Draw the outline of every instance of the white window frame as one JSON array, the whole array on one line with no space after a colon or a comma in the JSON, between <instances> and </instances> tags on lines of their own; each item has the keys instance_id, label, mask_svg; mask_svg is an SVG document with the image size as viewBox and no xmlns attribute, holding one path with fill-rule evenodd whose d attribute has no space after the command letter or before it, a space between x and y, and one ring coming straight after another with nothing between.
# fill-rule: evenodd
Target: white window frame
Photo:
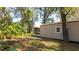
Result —
<instances>
[{"instance_id":1,"label":"white window frame","mask_svg":"<svg viewBox=\"0 0 79 59\"><path fill-rule=\"evenodd\" d=\"M55 32L58 33L62 33L62 26L59 26L55 27ZM57 32L57 28L60 28L60 32Z\"/></svg>"}]
</instances>

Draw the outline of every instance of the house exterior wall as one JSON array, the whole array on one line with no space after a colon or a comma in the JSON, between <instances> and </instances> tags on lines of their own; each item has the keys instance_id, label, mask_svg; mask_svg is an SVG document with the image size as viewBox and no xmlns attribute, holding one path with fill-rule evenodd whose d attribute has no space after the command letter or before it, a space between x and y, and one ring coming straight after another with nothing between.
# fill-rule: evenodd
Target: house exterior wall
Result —
<instances>
[{"instance_id":1,"label":"house exterior wall","mask_svg":"<svg viewBox=\"0 0 79 59\"><path fill-rule=\"evenodd\" d=\"M62 30L62 25L61 23L55 23L53 24L49 24L41 25L40 28L40 35L41 37L54 38L63 40L63 38L62 31L59 33L56 32L56 27L61 27ZM69 38L70 41L74 41L79 42L79 28L78 24L79 26L79 21L73 22L75 21L71 22L68 22L67 24L68 30L69 34L68 32Z\"/></svg>"},{"instance_id":2,"label":"house exterior wall","mask_svg":"<svg viewBox=\"0 0 79 59\"><path fill-rule=\"evenodd\" d=\"M47 24L45 25L41 25L40 28L40 36L50 38L63 39L62 34L62 32L58 33L56 31L56 27L61 27L62 29L61 24Z\"/></svg>"},{"instance_id":3,"label":"house exterior wall","mask_svg":"<svg viewBox=\"0 0 79 59\"><path fill-rule=\"evenodd\" d=\"M79 42L79 21L77 22L71 22L67 24L69 35L69 40L71 41L75 41Z\"/></svg>"}]
</instances>

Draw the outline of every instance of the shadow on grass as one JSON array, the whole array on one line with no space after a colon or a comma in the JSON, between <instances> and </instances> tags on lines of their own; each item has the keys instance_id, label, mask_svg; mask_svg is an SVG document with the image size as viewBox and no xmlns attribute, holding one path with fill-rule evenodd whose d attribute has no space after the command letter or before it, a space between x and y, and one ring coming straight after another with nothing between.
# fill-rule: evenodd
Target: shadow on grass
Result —
<instances>
[{"instance_id":1,"label":"shadow on grass","mask_svg":"<svg viewBox=\"0 0 79 59\"><path fill-rule=\"evenodd\" d=\"M56 50L61 50L60 47L56 47L52 45L51 46L47 45L49 46L45 45L48 44L48 40L38 40L34 39L36 40L32 39L33 40L29 39L15 39L17 40L12 40L8 41L10 40L6 41L0 41L0 50L3 51L48 51L53 50L58 51ZM43 43L44 42L46 43Z\"/></svg>"},{"instance_id":2,"label":"shadow on grass","mask_svg":"<svg viewBox=\"0 0 79 59\"><path fill-rule=\"evenodd\" d=\"M21 45L16 42L18 41L0 41L0 51L16 51L16 48L19 48L20 46Z\"/></svg>"},{"instance_id":3,"label":"shadow on grass","mask_svg":"<svg viewBox=\"0 0 79 59\"><path fill-rule=\"evenodd\" d=\"M55 40L55 39L50 40L50 39L40 38L39 40L38 38L35 39L35 38L25 38L23 39L23 38L15 39L15 40L6 40L6 41L0 41L0 51L79 51L79 43L71 43L69 42L69 43L64 43L63 41L60 41L60 40ZM63 44L64 43L64 44Z\"/></svg>"}]
</instances>

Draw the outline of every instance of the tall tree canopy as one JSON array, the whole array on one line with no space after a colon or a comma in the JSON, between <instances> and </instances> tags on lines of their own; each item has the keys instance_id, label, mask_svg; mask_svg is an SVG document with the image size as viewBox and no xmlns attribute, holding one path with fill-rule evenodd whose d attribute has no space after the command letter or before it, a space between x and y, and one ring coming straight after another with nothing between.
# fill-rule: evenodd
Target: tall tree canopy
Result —
<instances>
[{"instance_id":1,"label":"tall tree canopy","mask_svg":"<svg viewBox=\"0 0 79 59\"><path fill-rule=\"evenodd\" d=\"M17 7L16 10L16 12L19 12L22 19L21 18L21 23L24 27L24 24L27 24L28 26L27 32L29 33L31 31L33 19L33 10L31 8L27 7Z\"/></svg>"},{"instance_id":2,"label":"tall tree canopy","mask_svg":"<svg viewBox=\"0 0 79 59\"><path fill-rule=\"evenodd\" d=\"M8 8L3 7L1 8L0 9L0 26L1 24L0 29L6 30L7 26L11 24L12 22L12 16L11 18L10 13L8 9Z\"/></svg>"},{"instance_id":3,"label":"tall tree canopy","mask_svg":"<svg viewBox=\"0 0 79 59\"><path fill-rule=\"evenodd\" d=\"M53 12L55 12L57 9L54 7L40 7L36 9L39 9L40 15L41 19L42 17L42 22L43 24L47 22L45 21L47 21L51 18L48 17L51 16Z\"/></svg>"}]
</instances>

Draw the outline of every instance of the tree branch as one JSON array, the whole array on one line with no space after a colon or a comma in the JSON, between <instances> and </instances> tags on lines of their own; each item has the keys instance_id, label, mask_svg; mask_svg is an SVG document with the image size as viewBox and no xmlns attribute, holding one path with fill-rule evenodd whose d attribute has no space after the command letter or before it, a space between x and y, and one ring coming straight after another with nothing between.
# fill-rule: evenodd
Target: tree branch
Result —
<instances>
[{"instance_id":1,"label":"tree branch","mask_svg":"<svg viewBox=\"0 0 79 59\"><path fill-rule=\"evenodd\" d=\"M71 7L70 10L64 15L67 16L72 9Z\"/></svg>"},{"instance_id":2,"label":"tree branch","mask_svg":"<svg viewBox=\"0 0 79 59\"><path fill-rule=\"evenodd\" d=\"M47 16L46 19L47 19L54 9L53 9L45 16Z\"/></svg>"}]
</instances>

